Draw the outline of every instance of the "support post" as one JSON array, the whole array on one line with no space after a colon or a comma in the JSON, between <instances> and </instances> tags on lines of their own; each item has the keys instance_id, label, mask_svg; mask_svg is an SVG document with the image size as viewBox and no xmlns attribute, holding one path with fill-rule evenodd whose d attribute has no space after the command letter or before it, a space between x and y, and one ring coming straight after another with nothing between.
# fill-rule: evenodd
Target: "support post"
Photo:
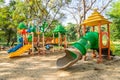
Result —
<instances>
[{"instance_id":1,"label":"support post","mask_svg":"<svg viewBox=\"0 0 120 80\"><path fill-rule=\"evenodd\" d=\"M44 31L43 33L43 49L44 47L45 42L44 39Z\"/></svg>"},{"instance_id":2,"label":"support post","mask_svg":"<svg viewBox=\"0 0 120 80\"><path fill-rule=\"evenodd\" d=\"M93 26L92 29L93 33L95 30L95 26Z\"/></svg>"},{"instance_id":3,"label":"support post","mask_svg":"<svg viewBox=\"0 0 120 80\"><path fill-rule=\"evenodd\" d=\"M92 57L95 58L96 57L95 50L93 50L92 53L93 54ZM95 26L93 26L92 29L93 33L95 30Z\"/></svg>"},{"instance_id":4,"label":"support post","mask_svg":"<svg viewBox=\"0 0 120 80\"><path fill-rule=\"evenodd\" d=\"M34 54L34 32L32 32L32 54Z\"/></svg>"},{"instance_id":5,"label":"support post","mask_svg":"<svg viewBox=\"0 0 120 80\"><path fill-rule=\"evenodd\" d=\"M59 37L58 41L59 39L58 43L59 49L60 51L60 32L58 32Z\"/></svg>"},{"instance_id":6,"label":"support post","mask_svg":"<svg viewBox=\"0 0 120 80\"><path fill-rule=\"evenodd\" d=\"M67 47L67 36L65 32L65 40L64 43L66 49Z\"/></svg>"},{"instance_id":7,"label":"support post","mask_svg":"<svg viewBox=\"0 0 120 80\"><path fill-rule=\"evenodd\" d=\"M86 25L83 25L83 35L85 35L86 31Z\"/></svg>"},{"instance_id":8,"label":"support post","mask_svg":"<svg viewBox=\"0 0 120 80\"><path fill-rule=\"evenodd\" d=\"M108 36L108 59L111 59L110 54L110 28L109 24L107 24L107 28Z\"/></svg>"},{"instance_id":9,"label":"support post","mask_svg":"<svg viewBox=\"0 0 120 80\"><path fill-rule=\"evenodd\" d=\"M102 62L102 35L101 28L101 24L100 22L98 26L99 34L99 56L98 63Z\"/></svg>"},{"instance_id":10,"label":"support post","mask_svg":"<svg viewBox=\"0 0 120 80\"><path fill-rule=\"evenodd\" d=\"M38 32L38 34L37 45L39 45L40 39L40 32Z\"/></svg>"},{"instance_id":11,"label":"support post","mask_svg":"<svg viewBox=\"0 0 120 80\"><path fill-rule=\"evenodd\" d=\"M55 45L55 41L54 32L53 34L53 45L54 43ZM53 53L55 50L54 49L54 44L53 46Z\"/></svg>"},{"instance_id":12,"label":"support post","mask_svg":"<svg viewBox=\"0 0 120 80\"><path fill-rule=\"evenodd\" d=\"M44 32L43 33L43 54L45 54L45 46L44 48L45 43Z\"/></svg>"},{"instance_id":13,"label":"support post","mask_svg":"<svg viewBox=\"0 0 120 80\"><path fill-rule=\"evenodd\" d=\"M24 45L24 35L22 35L23 39L23 47Z\"/></svg>"},{"instance_id":14,"label":"support post","mask_svg":"<svg viewBox=\"0 0 120 80\"><path fill-rule=\"evenodd\" d=\"M86 25L83 25L83 35L85 35L86 31ZM86 61L87 55L84 55L83 58L84 61Z\"/></svg>"}]
</instances>

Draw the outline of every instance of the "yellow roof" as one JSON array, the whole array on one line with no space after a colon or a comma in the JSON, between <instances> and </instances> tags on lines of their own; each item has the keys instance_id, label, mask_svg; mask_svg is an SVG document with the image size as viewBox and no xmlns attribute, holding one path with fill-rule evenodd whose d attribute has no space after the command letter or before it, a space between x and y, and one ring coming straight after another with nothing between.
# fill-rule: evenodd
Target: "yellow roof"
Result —
<instances>
[{"instance_id":1,"label":"yellow roof","mask_svg":"<svg viewBox=\"0 0 120 80\"><path fill-rule=\"evenodd\" d=\"M111 23L111 22L104 18L97 10L98 9L95 9L91 16L87 17L89 18L83 21L82 25L91 26L95 26L99 24L100 22L101 24L102 25L106 24Z\"/></svg>"}]
</instances>

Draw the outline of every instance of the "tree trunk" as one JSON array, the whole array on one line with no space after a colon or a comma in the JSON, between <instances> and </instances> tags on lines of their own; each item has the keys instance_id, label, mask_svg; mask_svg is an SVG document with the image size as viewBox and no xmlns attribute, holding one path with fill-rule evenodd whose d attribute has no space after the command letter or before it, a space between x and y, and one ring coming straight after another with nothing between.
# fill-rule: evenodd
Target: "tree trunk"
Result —
<instances>
[{"instance_id":1,"label":"tree trunk","mask_svg":"<svg viewBox=\"0 0 120 80\"><path fill-rule=\"evenodd\" d=\"M78 29L77 34L78 32L77 38L79 39L81 35L80 36L80 31L79 30L81 29Z\"/></svg>"},{"instance_id":2,"label":"tree trunk","mask_svg":"<svg viewBox=\"0 0 120 80\"><path fill-rule=\"evenodd\" d=\"M11 39L11 29L9 29L8 32L7 44L8 47Z\"/></svg>"},{"instance_id":3,"label":"tree trunk","mask_svg":"<svg viewBox=\"0 0 120 80\"><path fill-rule=\"evenodd\" d=\"M83 20L87 19L86 18L86 5L85 0L82 0L83 4Z\"/></svg>"},{"instance_id":4,"label":"tree trunk","mask_svg":"<svg viewBox=\"0 0 120 80\"><path fill-rule=\"evenodd\" d=\"M82 36L81 27L79 24L77 27L78 28L77 31L77 39L78 39ZM81 24L81 23L80 22L80 24Z\"/></svg>"}]
</instances>

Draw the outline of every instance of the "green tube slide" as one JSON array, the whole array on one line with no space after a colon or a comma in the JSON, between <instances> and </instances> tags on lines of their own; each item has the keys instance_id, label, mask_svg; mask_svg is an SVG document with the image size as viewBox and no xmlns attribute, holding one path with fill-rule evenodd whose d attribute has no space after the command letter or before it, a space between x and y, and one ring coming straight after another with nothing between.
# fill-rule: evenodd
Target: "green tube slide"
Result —
<instances>
[{"instance_id":1,"label":"green tube slide","mask_svg":"<svg viewBox=\"0 0 120 80\"><path fill-rule=\"evenodd\" d=\"M85 34L86 35L81 38L76 42L72 44L71 48L66 48L65 50L65 54L66 52L65 56L62 57L57 60L56 64L59 69L63 69L68 67L72 65L79 60L82 59L82 56L85 55L88 49L95 49L93 50L98 49L98 39L99 37L97 32L89 32Z\"/></svg>"}]
</instances>

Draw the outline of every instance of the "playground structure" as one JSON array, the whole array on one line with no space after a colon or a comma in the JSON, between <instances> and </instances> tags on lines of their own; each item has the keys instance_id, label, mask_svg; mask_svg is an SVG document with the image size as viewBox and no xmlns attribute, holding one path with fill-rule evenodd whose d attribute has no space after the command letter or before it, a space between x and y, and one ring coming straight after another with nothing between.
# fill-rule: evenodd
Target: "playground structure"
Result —
<instances>
[{"instance_id":1,"label":"playground structure","mask_svg":"<svg viewBox=\"0 0 120 80\"><path fill-rule=\"evenodd\" d=\"M37 51L38 55L40 53L44 54L46 53L45 50L46 52L45 47L48 51L50 47L49 46L49 45L53 45L54 46L56 44L60 46L59 47L61 46L63 41L61 35L61 34L65 34L66 30L64 28L61 24L57 25L54 31L53 32L53 39L52 37L51 41L48 41L51 43L48 43L46 42L50 39L49 38L45 38L45 34L44 36L45 30L44 32L45 28L49 25L45 22L42 23L42 26L38 27L40 28L38 30L37 27L34 25L30 25L28 29L27 28L27 27L23 22L19 24L17 33L18 37L19 44L12 48L8 50L9 56L10 58L19 56L25 52L26 51L28 51L28 53L34 54L35 50L34 48L36 47L36 48L38 52ZM59 33L59 37L57 38L54 37L55 32L56 33ZM66 35L64 39L65 44L66 46ZM40 38L40 33L43 33L42 34L42 38ZM35 32L38 36L36 37L34 36ZM40 41L40 40L42 40L41 44ZM53 51L54 49L54 47L53 47ZM41 30L41 32L39 31ZM41 45L43 46L40 46Z\"/></svg>"},{"instance_id":2,"label":"playground structure","mask_svg":"<svg viewBox=\"0 0 120 80\"><path fill-rule=\"evenodd\" d=\"M56 40L56 42L58 45L60 47L64 41L64 45L65 49L67 46L67 40L66 31L62 25L60 24L58 25L57 25L53 31L53 42L54 44ZM58 38L59 39L55 40L55 35L57 32L58 36Z\"/></svg>"},{"instance_id":3,"label":"playground structure","mask_svg":"<svg viewBox=\"0 0 120 80\"><path fill-rule=\"evenodd\" d=\"M31 26L28 30L25 24L24 23L20 23L18 27L18 31L17 32L19 44L9 50L8 49L9 57L15 57L20 55L25 52L25 51L30 49L31 47L32 49L32 54L34 51L33 47L34 48L33 36L34 38L35 27L33 26Z\"/></svg>"},{"instance_id":4,"label":"playground structure","mask_svg":"<svg viewBox=\"0 0 120 80\"><path fill-rule=\"evenodd\" d=\"M110 52L111 52L110 49L110 27L109 25L111 22L104 18L97 10L98 9L95 9L91 16L89 16L87 20L84 20L83 24L82 22L83 34L84 36L77 41L78 42L73 43L72 48L66 48L65 50L65 54L66 52L65 56L62 57L57 60L56 64L59 69L63 69L68 67L72 65L78 61L78 60L82 59L82 56L85 56L87 52L88 49L92 49L93 51L94 56L95 54L95 50L99 51L98 52L99 57L98 59L98 63L102 62L102 55L105 49L105 53L107 53L108 60L109 59L111 59ZM90 32L86 33L86 27L88 26L92 28L92 32ZM104 27L107 27L107 31L102 31L101 28L102 26L100 25L108 25ZM98 32L94 32L95 30L96 25L98 28Z\"/></svg>"},{"instance_id":5,"label":"playground structure","mask_svg":"<svg viewBox=\"0 0 120 80\"><path fill-rule=\"evenodd\" d=\"M59 46L57 47L60 48L60 46L64 46L64 48L67 47L67 40L66 35L66 31L62 25L60 24L58 24L52 32L53 33L53 37L49 37L45 38L45 42L46 48L48 51L50 49L50 45L54 46L52 47L53 49L53 53L55 51L54 48L55 45Z\"/></svg>"}]
</instances>

